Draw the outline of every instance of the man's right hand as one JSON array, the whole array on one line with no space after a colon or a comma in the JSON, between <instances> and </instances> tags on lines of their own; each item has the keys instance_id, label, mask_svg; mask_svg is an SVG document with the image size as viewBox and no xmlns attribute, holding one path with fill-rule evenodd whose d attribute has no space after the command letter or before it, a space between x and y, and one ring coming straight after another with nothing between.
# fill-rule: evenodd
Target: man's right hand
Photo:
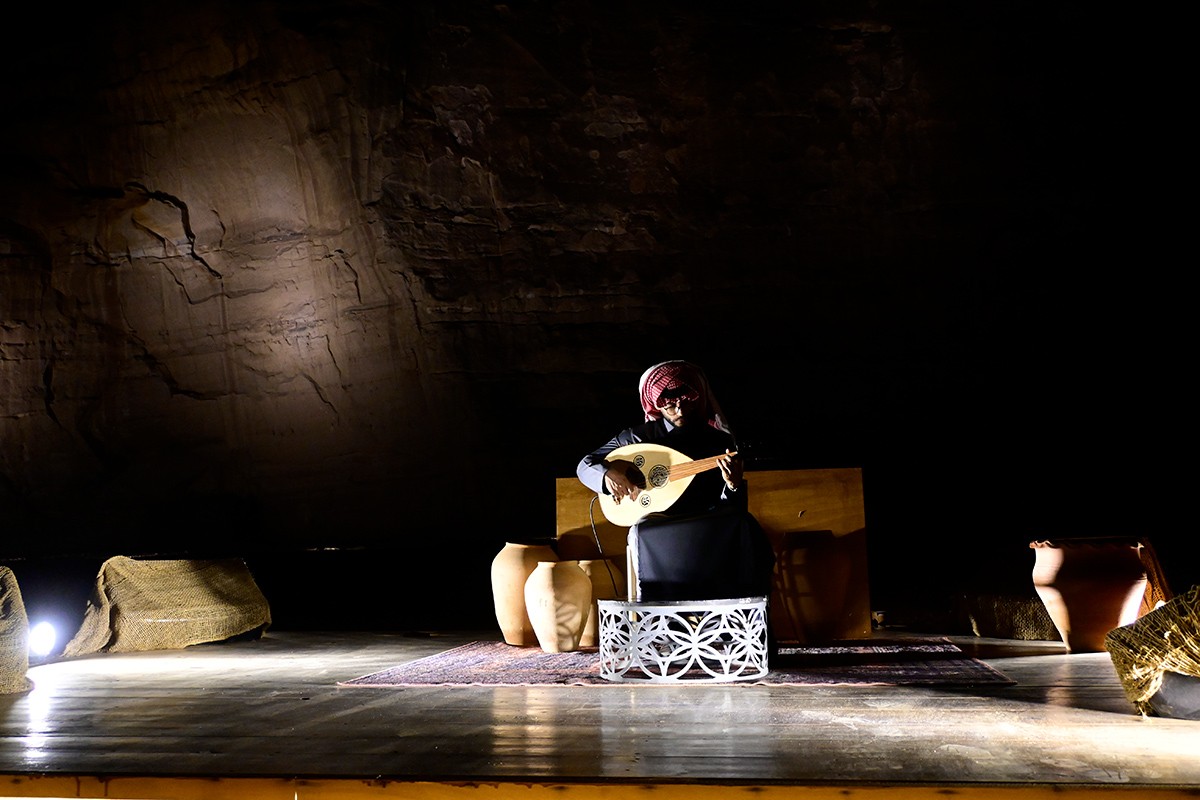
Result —
<instances>
[{"instance_id":1,"label":"man's right hand","mask_svg":"<svg viewBox=\"0 0 1200 800\"><path fill-rule=\"evenodd\" d=\"M641 492L640 488L628 479L629 470L636 469L632 462L618 459L608 462L608 467L604 476L605 487L617 505L627 496L635 500Z\"/></svg>"}]
</instances>

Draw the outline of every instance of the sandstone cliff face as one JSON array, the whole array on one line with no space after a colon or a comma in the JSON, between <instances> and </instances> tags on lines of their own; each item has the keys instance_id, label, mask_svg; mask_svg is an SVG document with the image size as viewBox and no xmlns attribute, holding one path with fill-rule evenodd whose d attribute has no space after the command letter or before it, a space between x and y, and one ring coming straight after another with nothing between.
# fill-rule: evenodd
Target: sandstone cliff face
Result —
<instances>
[{"instance_id":1,"label":"sandstone cliff face","mask_svg":"<svg viewBox=\"0 0 1200 800\"><path fill-rule=\"evenodd\" d=\"M977 19L948 7L909 12L864 3L699 10L689 3L202 2L168 11L147 2L42 23L55 33L8 53L0 160L0 504L25 530L48 532L5 547L166 552L372 545L414 536L473 537L486 543L552 531L550 478L571 474L578 455L635 418L634 380L644 367L662 358L689 357L708 367L734 420L771 466L885 465L919 438L896 429L957 420L980 389L979 344L1003 318L995 241L1031 212L1024 200L1040 195L1051 216L1074 212L1040 167L1066 114L1046 118L1049 142L1024 135L1027 119L1048 109L989 60L1018 40L1049 36L986 10ZM789 413L810 424L777 428L783 396Z\"/></svg>"}]
</instances>

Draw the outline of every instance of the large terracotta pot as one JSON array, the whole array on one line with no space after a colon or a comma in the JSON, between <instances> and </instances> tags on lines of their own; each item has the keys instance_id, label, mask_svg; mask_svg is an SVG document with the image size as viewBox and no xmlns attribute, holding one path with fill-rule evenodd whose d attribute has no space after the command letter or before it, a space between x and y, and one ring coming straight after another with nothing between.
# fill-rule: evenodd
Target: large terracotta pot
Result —
<instances>
[{"instance_id":1,"label":"large terracotta pot","mask_svg":"<svg viewBox=\"0 0 1200 800\"><path fill-rule=\"evenodd\" d=\"M505 642L515 646L536 646L538 641L526 608L524 589L527 579L540 562L548 562L558 560L554 550L548 545L507 542L491 563L491 579L496 617Z\"/></svg>"},{"instance_id":2,"label":"large terracotta pot","mask_svg":"<svg viewBox=\"0 0 1200 800\"><path fill-rule=\"evenodd\" d=\"M589 614L579 643L580 647L598 647L598 624L599 612L596 600L605 599L620 599L624 598L625 578L622 571L612 559L597 559L595 560L579 560L579 566L588 576L592 586L592 597L589 609Z\"/></svg>"},{"instance_id":3,"label":"large terracotta pot","mask_svg":"<svg viewBox=\"0 0 1200 800\"><path fill-rule=\"evenodd\" d=\"M577 650L592 604L592 582L576 561L545 561L539 563L527 580L524 589L526 607L538 642L547 653L570 652Z\"/></svg>"},{"instance_id":4,"label":"large terracotta pot","mask_svg":"<svg viewBox=\"0 0 1200 800\"><path fill-rule=\"evenodd\" d=\"M1104 637L1110 630L1136 622L1147 583L1147 573L1140 554L1141 545L1135 540L1120 538L1079 538L1030 542L1036 556L1032 573L1035 589L1068 649L1073 652L1099 652L1104 650Z\"/></svg>"}]
</instances>

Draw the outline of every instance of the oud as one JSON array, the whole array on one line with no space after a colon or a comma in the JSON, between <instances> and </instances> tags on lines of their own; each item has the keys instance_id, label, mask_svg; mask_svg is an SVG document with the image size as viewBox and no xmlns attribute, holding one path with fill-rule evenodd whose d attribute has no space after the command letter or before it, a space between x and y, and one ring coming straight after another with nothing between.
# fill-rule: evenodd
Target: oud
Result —
<instances>
[{"instance_id":1,"label":"oud","mask_svg":"<svg viewBox=\"0 0 1200 800\"><path fill-rule=\"evenodd\" d=\"M632 464L627 470L628 479L641 490L636 498L626 497L619 503L610 495L603 493L598 495L602 512L608 521L621 527L630 527L649 514L665 512L679 499L696 475L718 467L720 460L737 453L728 453L704 459L694 460L671 448L649 443L636 443L620 447L607 454L606 460L623 460Z\"/></svg>"}]
</instances>

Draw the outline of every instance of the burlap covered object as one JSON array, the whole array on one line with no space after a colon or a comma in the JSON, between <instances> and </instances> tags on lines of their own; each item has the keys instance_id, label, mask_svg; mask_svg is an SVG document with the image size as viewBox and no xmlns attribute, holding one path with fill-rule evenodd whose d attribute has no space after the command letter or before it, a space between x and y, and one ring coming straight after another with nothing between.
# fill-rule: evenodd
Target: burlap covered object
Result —
<instances>
[{"instance_id":1,"label":"burlap covered object","mask_svg":"<svg viewBox=\"0 0 1200 800\"><path fill-rule=\"evenodd\" d=\"M70 657L99 652L123 652L180 648L195 644L219 641L258 629L266 630L271 621L269 605L244 562L238 559L214 560L138 560L118 555L106 561L101 567L79 631L65 647L62 655Z\"/></svg>"},{"instance_id":2,"label":"burlap covered object","mask_svg":"<svg viewBox=\"0 0 1200 800\"><path fill-rule=\"evenodd\" d=\"M1169 671L1200 678L1200 586L1193 586L1189 591L1172 599L1129 625L1116 628L1107 634L1104 642L1128 698L1142 715L1152 714L1149 701L1161 687L1164 673Z\"/></svg>"},{"instance_id":3,"label":"burlap covered object","mask_svg":"<svg viewBox=\"0 0 1200 800\"><path fill-rule=\"evenodd\" d=\"M32 687L27 677L28 665L28 619L16 577L10 568L0 566L0 694L22 693Z\"/></svg>"}]
</instances>

